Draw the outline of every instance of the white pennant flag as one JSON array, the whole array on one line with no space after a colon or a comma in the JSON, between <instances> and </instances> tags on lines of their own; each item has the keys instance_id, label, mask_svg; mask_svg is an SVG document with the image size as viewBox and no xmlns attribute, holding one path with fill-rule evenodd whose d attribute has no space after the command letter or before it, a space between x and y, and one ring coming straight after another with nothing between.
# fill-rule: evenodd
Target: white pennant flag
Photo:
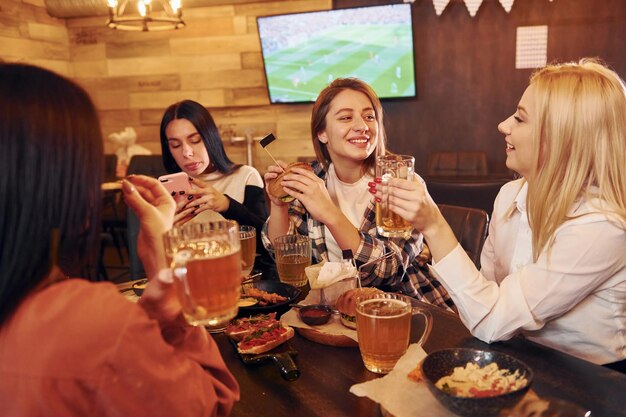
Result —
<instances>
[{"instance_id":1,"label":"white pennant flag","mask_svg":"<svg viewBox=\"0 0 626 417\"><path fill-rule=\"evenodd\" d=\"M449 4L450 0L433 0L433 3L437 16L440 16L445 8Z\"/></svg>"},{"instance_id":2,"label":"white pennant flag","mask_svg":"<svg viewBox=\"0 0 626 417\"><path fill-rule=\"evenodd\" d=\"M509 13L511 9L514 2L514 0L499 0L500 3L506 12Z\"/></svg>"},{"instance_id":3,"label":"white pennant flag","mask_svg":"<svg viewBox=\"0 0 626 417\"><path fill-rule=\"evenodd\" d=\"M467 9L471 17L474 17L476 14L483 1L484 0L464 0Z\"/></svg>"}]
</instances>

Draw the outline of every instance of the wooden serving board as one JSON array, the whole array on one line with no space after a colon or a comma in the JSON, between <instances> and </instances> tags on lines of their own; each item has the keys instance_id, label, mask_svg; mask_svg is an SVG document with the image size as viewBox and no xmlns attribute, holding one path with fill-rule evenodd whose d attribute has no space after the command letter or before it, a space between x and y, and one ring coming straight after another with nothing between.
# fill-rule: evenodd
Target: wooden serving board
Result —
<instances>
[{"instance_id":1,"label":"wooden serving board","mask_svg":"<svg viewBox=\"0 0 626 417\"><path fill-rule=\"evenodd\" d=\"M358 342L344 335L336 335L325 333L319 331L314 329L295 327L296 331L302 336L307 339L314 342L321 344L338 347L358 347Z\"/></svg>"}]
</instances>

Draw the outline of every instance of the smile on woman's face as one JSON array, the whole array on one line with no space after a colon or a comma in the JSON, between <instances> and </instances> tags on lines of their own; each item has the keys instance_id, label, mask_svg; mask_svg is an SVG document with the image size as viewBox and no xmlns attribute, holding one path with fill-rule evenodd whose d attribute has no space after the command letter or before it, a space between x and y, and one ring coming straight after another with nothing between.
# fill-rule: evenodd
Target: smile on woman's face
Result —
<instances>
[{"instance_id":1,"label":"smile on woman's face","mask_svg":"<svg viewBox=\"0 0 626 417\"><path fill-rule=\"evenodd\" d=\"M209 167L210 163L209 155L200 135L194 125L188 119L173 119L166 127L165 131L168 142L169 149L174 159L180 168L188 175L194 177L200 175Z\"/></svg>"},{"instance_id":2,"label":"smile on woman's face","mask_svg":"<svg viewBox=\"0 0 626 417\"><path fill-rule=\"evenodd\" d=\"M525 91L517 107L517 111L511 116L499 124L498 130L505 135L506 152L507 156L506 162L506 166L527 179L533 168L533 129L536 121L530 116L534 114L534 92L532 84Z\"/></svg>"},{"instance_id":3,"label":"smile on woman's face","mask_svg":"<svg viewBox=\"0 0 626 417\"><path fill-rule=\"evenodd\" d=\"M318 140L327 144L327 148L332 161L336 164L343 162L362 162L369 157L376 147L378 139L378 120L373 106L368 97L363 92L347 89L339 93L332 101L325 119L326 129L318 135Z\"/></svg>"}]
</instances>

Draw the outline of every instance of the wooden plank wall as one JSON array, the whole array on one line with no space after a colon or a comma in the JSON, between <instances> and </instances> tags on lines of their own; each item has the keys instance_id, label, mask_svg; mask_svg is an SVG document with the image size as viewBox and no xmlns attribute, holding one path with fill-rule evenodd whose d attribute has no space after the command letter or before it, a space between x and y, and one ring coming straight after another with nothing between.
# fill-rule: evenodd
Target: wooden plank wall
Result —
<instances>
[{"instance_id":1,"label":"wooden plank wall","mask_svg":"<svg viewBox=\"0 0 626 417\"><path fill-rule=\"evenodd\" d=\"M133 126L138 134L138 143L159 154L159 124L164 110L168 105L183 99L194 99L208 107L222 131L228 154L237 162L246 163L246 141L231 144L230 137L257 137L272 132L280 139L272 147L272 153L278 158L293 162L299 156L314 155L308 131L311 105L270 105L266 88L256 23L256 16L326 9L331 7L331 0L299 0L295 1L266 1L255 3L226 5L184 9L184 18L187 24L183 30L158 32L127 32L110 30L104 26L105 17L72 19L67 20L73 77L90 92L101 114L102 128L105 139L110 133L123 130L125 126ZM253 143L253 163L262 173L271 160L258 144ZM111 144L105 140L107 150L112 151Z\"/></svg>"},{"instance_id":2,"label":"wooden plank wall","mask_svg":"<svg viewBox=\"0 0 626 417\"><path fill-rule=\"evenodd\" d=\"M238 163L247 163L247 149L245 141L232 143L230 137L257 137L272 132L280 139L270 146L273 155L288 162L314 154L309 133L311 105L269 105L256 24L256 16L330 9L332 0L262 0L252 3L190 8L183 10L187 27L178 31L150 32L131 32L115 31L104 27L106 17L56 19L49 16L43 0L0 0L0 60L27 62L45 67L72 78L85 87L92 97L100 113L106 153L112 153L116 148L105 138L131 125L138 133L138 144L160 154L159 125L163 111L168 105L183 99L193 99L208 107L222 131L226 133L223 138L229 155ZM253 165L263 172L272 161L255 141L252 146Z\"/></svg>"},{"instance_id":3,"label":"wooden plank wall","mask_svg":"<svg viewBox=\"0 0 626 417\"><path fill-rule=\"evenodd\" d=\"M37 65L57 72L67 76L71 76L69 37L66 29L65 20L53 18L49 16L44 6L44 0L0 0L0 59L9 62L22 62Z\"/></svg>"}]
</instances>

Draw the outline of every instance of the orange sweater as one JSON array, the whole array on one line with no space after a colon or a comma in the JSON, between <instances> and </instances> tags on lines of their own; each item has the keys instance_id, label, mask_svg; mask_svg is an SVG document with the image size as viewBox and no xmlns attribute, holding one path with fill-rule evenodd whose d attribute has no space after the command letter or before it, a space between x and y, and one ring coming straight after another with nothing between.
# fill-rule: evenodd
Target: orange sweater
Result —
<instances>
[{"instance_id":1,"label":"orange sweater","mask_svg":"<svg viewBox=\"0 0 626 417\"><path fill-rule=\"evenodd\" d=\"M239 398L238 384L226 367L215 343L203 329L187 325L182 316L170 327L162 330L156 321L149 318L141 307L124 299L110 283L93 284L82 280L73 279L58 283L28 296L11 317L0 329L0 402L3 416L178 416L226 416Z\"/></svg>"}]
</instances>

